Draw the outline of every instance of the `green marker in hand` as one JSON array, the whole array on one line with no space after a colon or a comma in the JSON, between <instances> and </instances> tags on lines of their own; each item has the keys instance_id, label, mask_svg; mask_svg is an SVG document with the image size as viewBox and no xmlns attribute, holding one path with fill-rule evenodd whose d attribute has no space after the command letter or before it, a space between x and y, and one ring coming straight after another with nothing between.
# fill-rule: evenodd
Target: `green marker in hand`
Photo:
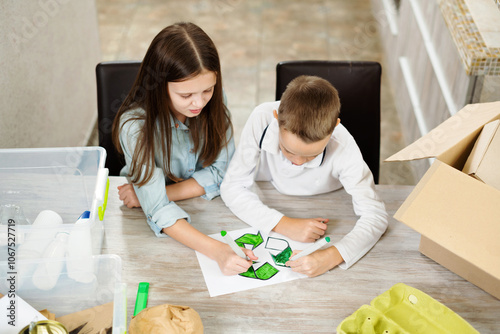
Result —
<instances>
[{"instance_id":1,"label":"green marker in hand","mask_svg":"<svg viewBox=\"0 0 500 334\"><path fill-rule=\"evenodd\" d=\"M249 259L245 254L243 251L230 236L226 231L221 231L221 235L224 239L224 240L232 249L237 255L246 260L250 260Z\"/></svg>"}]
</instances>

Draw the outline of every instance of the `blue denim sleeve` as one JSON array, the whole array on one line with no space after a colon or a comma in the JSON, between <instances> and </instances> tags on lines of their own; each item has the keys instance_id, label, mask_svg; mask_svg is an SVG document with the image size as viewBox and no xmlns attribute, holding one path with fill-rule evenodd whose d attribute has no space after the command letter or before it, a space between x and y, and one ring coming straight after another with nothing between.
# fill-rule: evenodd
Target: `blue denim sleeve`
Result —
<instances>
[{"instance_id":1,"label":"blue denim sleeve","mask_svg":"<svg viewBox=\"0 0 500 334\"><path fill-rule=\"evenodd\" d=\"M167 236L162 232L162 229L174 225L178 219L185 219L190 223L190 218L188 214L175 203L169 200L166 194L164 175L162 169L157 167L154 171L154 176L148 183L140 187L134 185L134 189L144 212L147 218L147 222L158 238Z\"/></svg>"},{"instance_id":2,"label":"blue denim sleeve","mask_svg":"<svg viewBox=\"0 0 500 334\"><path fill-rule=\"evenodd\" d=\"M209 200L220 195L220 185L227 170L230 161L234 153L235 149L234 139L232 136L230 128L227 135L232 137L231 138L227 146L222 149L214 163L195 172L192 177L198 182L198 184L204 188L206 194L201 197Z\"/></svg>"},{"instance_id":3,"label":"blue denim sleeve","mask_svg":"<svg viewBox=\"0 0 500 334\"><path fill-rule=\"evenodd\" d=\"M157 237L166 237L166 234L162 233L162 229L174 225L178 219L185 219L189 222L191 221L189 215L174 202L168 200L165 187L165 177L162 169L155 166L153 176L149 182L140 187L133 185L143 211L147 218L147 222ZM120 142L124 153L126 165L125 171L131 165L132 157L137 140L137 136L139 128L139 121L131 121L124 124L120 136Z\"/></svg>"}]
</instances>

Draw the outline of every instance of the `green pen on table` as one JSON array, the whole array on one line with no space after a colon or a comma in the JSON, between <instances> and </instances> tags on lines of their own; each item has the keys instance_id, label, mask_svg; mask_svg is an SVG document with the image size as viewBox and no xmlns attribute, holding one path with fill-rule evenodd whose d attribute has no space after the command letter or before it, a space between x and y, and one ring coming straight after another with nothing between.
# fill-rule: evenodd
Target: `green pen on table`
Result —
<instances>
[{"instance_id":1,"label":"green pen on table","mask_svg":"<svg viewBox=\"0 0 500 334\"><path fill-rule=\"evenodd\" d=\"M142 283L139 283L137 295L135 305L134 312L134 316L135 316L141 311L146 308L147 304L148 297L149 283L145 282L140 282Z\"/></svg>"}]
</instances>

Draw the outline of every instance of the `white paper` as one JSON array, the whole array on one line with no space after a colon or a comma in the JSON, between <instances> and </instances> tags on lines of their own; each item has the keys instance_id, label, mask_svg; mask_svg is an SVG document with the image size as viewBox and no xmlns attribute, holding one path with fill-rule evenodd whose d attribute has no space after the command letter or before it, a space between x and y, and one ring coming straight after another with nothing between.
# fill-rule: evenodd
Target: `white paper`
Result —
<instances>
[{"instance_id":1,"label":"white paper","mask_svg":"<svg viewBox=\"0 0 500 334\"><path fill-rule=\"evenodd\" d=\"M22 329L33 321L47 320L47 319L19 296L15 297L15 305L10 304L13 299L7 296L0 298L0 308L2 311L2 318L0 321L0 333L5 334L18 334Z\"/></svg>"},{"instance_id":2,"label":"white paper","mask_svg":"<svg viewBox=\"0 0 500 334\"><path fill-rule=\"evenodd\" d=\"M257 270L266 263L268 263L280 271L268 279L264 280L256 278L244 277L239 275L227 276L222 273L217 262L198 252L196 253L209 293L211 297L270 285L307 277L306 275L294 272L290 268L276 265L272 258L271 254L275 255L281 252L288 245L294 250L303 250L312 244L304 243L294 241L272 231L269 235L265 235L261 234L263 242L253 250L254 254L258 257L257 263L253 264L254 269ZM235 240L247 234L256 235L260 232L253 228L248 228L227 232ZM220 234L214 234L209 236L220 241L224 242ZM252 244L245 244L245 248L252 249Z\"/></svg>"}]
</instances>

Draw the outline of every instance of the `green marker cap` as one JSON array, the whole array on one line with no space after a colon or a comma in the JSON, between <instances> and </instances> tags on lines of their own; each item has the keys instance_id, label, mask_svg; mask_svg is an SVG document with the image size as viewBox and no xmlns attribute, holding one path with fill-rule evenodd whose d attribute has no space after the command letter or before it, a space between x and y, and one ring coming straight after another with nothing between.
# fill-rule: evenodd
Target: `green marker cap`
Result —
<instances>
[{"instance_id":1,"label":"green marker cap","mask_svg":"<svg viewBox=\"0 0 500 334\"><path fill-rule=\"evenodd\" d=\"M223 230L222 232L221 230L221 236L225 237L224 236L228 233L227 232Z\"/></svg>"},{"instance_id":2,"label":"green marker cap","mask_svg":"<svg viewBox=\"0 0 500 334\"><path fill-rule=\"evenodd\" d=\"M147 282L140 282L138 288L138 289L135 306L134 311L134 316L135 316L141 311L146 308L148 299L149 283Z\"/></svg>"},{"instance_id":3,"label":"green marker cap","mask_svg":"<svg viewBox=\"0 0 500 334\"><path fill-rule=\"evenodd\" d=\"M328 242L330 242L330 237L325 237L325 240Z\"/></svg>"}]
</instances>

